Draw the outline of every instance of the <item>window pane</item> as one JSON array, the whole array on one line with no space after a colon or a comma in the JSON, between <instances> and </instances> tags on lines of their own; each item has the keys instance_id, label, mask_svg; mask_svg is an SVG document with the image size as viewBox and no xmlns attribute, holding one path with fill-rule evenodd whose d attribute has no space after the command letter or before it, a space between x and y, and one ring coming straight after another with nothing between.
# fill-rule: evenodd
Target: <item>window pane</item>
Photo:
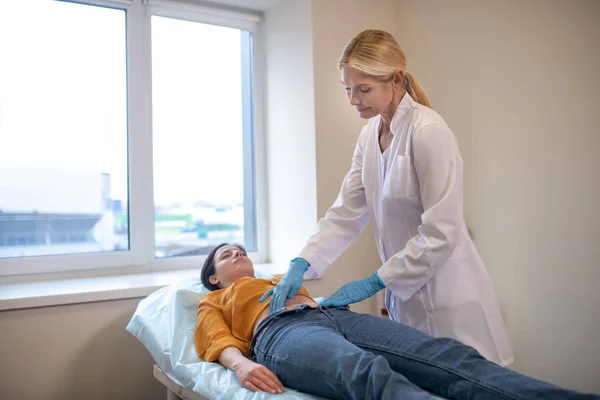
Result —
<instances>
[{"instance_id":1,"label":"window pane","mask_svg":"<svg viewBox=\"0 0 600 400\"><path fill-rule=\"evenodd\" d=\"M247 60L242 60L242 37L248 33L239 30L186 21L152 16L153 122L155 229L156 257L206 254L214 245L225 241L229 242L244 243L244 214L253 212L253 208L244 203L244 155L243 124L248 122L242 118L242 97L244 87L242 69L249 69ZM246 51L244 57L251 57Z\"/></svg>"},{"instance_id":2,"label":"window pane","mask_svg":"<svg viewBox=\"0 0 600 400\"><path fill-rule=\"evenodd\" d=\"M0 257L14 257L82 253L129 249L128 223L127 138L126 16L124 10L45 0L13 1L0 1L0 142Z\"/></svg>"}]
</instances>

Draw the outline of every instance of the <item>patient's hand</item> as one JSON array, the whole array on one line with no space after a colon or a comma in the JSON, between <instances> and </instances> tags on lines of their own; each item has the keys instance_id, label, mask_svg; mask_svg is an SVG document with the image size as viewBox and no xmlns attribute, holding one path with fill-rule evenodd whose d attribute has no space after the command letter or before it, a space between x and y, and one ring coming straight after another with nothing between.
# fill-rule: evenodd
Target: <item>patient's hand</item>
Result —
<instances>
[{"instance_id":1,"label":"patient's hand","mask_svg":"<svg viewBox=\"0 0 600 400\"><path fill-rule=\"evenodd\" d=\"M279 380L271 371L264 366L247 359L246 359L237 363L233 366L233 370L236 374L238 380L244 387L254 392L263 391L274 394L283 392L284 388L283 384Z\"/></svg>"}]
</instances>

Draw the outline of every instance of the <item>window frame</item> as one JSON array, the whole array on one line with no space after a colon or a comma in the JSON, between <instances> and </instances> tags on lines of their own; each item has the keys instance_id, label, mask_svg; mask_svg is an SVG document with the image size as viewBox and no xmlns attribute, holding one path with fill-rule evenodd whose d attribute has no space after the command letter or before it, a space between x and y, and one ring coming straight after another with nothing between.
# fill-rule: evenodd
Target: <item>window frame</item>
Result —
<instances>
[{"instance_id":1,"label":"window frame","mask_svg":"<svg viewBox=\"0 0 600 400\"><path fill-rule=\"evenodd\" d=\"M257 265L267 260L268 231L266 201L266 167L264 159L265 147L265 137L261 112L264 106L262 89L264 80L262 58L261 28L262 14L258 12L233 10L224 7L199 5L170 0L54 0L124 10L126 16L127 82L128 182L129 250L81 254L73 254L0 259L0 282L12 281L53 279L59 277L138 273L199 268L207 256L192 256L161 258L155 258L154 198L153 185L151 32L151 16L159 16L234 28L249 32L250 39L246 50L252 51L250 61L247 67L250 74L243 76L243 81L250 85L250 89L243 92L244 211L244 235L254 241L256 250L248 254ZM253 213L249 216L248 209L253 209Z\"/></svg>"}]
</instances>

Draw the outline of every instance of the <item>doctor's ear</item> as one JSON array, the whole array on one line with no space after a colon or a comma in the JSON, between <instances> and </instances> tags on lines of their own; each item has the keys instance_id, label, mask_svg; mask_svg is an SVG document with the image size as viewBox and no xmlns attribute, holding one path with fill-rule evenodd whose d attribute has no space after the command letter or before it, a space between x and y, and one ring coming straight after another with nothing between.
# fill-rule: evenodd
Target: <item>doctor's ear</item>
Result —
<instances>
[{"instance_id":1,"label":"doctor's ear","mask_svg":"<svg viewBox=\"0 0 600 400\"><path fill-rule=\"evenodd\" d=\"M405 76L405 72L400 70L398 70L394 75L392 81L394 86L401 87L403 86Z\"/></svg>"}]
</instances>

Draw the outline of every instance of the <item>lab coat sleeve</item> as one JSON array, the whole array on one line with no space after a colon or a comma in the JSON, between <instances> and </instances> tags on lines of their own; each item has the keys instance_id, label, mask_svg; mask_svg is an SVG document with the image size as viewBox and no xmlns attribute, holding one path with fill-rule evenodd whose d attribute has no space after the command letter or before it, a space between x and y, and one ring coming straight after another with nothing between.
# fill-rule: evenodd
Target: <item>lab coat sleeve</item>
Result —
<instances>
[{"instance_id":1,"label":"lab coat sleeve","mask_svg":"<svg viewBox=\"0 0 600 400\"><path fill-rule=\"evenodd\" d=\"M299 255L310 263L308 275L312 277L320 276L328 266L336 260L360 234L369 221L369 216L365 193L362 180L363 154L368 132L368 124L363 129L356 145L350 170L346 175L337 198L333 205L329 208L324 217L318 222L316 231L309 239L307 244Z\"/></svg>"},{"instance_id":2,"label":"lab coat sleeve","mask_svg":"<svg viewBox=\"0 0 600 400\"><path fill-rule=\"evenodd\" d=\"M447 261L456 247L463 220L462 181L462 161L455 136L447 126L440 124L430 124L413 133L413 161L418 180L420 196L423 208L418 234L410 239L404 248L389 259L378 271L385 285L404 301L408 299L432 278Z\"/></svg>"}]
</instances>

